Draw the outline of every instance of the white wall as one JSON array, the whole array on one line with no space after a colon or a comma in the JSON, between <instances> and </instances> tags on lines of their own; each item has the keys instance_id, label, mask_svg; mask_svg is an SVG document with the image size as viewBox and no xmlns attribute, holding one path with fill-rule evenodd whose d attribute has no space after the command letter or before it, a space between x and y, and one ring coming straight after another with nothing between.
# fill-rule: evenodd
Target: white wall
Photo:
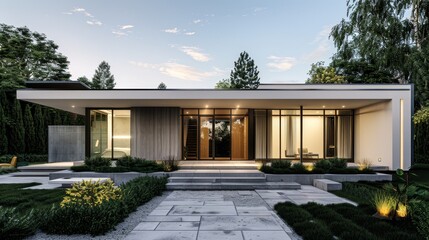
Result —
<instances>
[{"instance_id":1,"label":"white wall","mask_svg":"<svg viewBox=\"0 0 429 240\"><path fill-rule=\"evenodd\" d=\"M355 137L354 135L355 143L355 163L366 160L372 163L372 165L387 166L393 170L393 159L392 118L392 101L388 101L355 110Z\"/></svg>"}]
</instances>

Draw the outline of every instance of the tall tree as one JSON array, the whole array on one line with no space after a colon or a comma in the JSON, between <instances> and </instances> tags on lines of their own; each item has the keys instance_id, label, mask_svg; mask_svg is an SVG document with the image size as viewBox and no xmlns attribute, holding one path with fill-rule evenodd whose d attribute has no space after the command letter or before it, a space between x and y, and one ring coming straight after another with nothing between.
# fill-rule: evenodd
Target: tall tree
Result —
<instances>
[{"instance_id":1,"label":"tall tree","mask_svg":"<svg viewBox=\"0 0 429 240\"><path fill-rule=\"evenodd\" d=\"M334 68L329 66L324 66L324 62L322 62L324 61L318 62L311 65L311 69L308 74L311 77L307 79L306 83L317 84L342 84L347 83L347 82L343 76L339 75L337 75Z\"/></svg>"},{"instance_id":2,"label":"tall tree","mask_svg":"<svg viewBox=\"0 0 429 240\"><path fill-rule=\"evenodd\" d=\"M244 51L240 55L238 59L234 64L234 69L232 70L230 75L231 85L232 88L241 89L257 89L260 83L259 72L256 65L255 66L254 60L250 57L248 53Z\"/></svg>"},{"instance_id":3,"label":"tall tree","mask_svg":"<svg viewBox=\"0 0 429 240\"><path fill-rule=\"evenodd\" d=\"M162 82L158 85L158 89L167 89L167 86Z\"/></svg>"},{"instance_id":4,"label":"tall tree","mask_svg":"<svg viewBox=\"0 0 429 240\"><path fill-rule=\"evenodd\" d=\"M62 120L61 113L59 111L55 111L54 116L53 122L52 125L62 125Z\"/></svg>"},{"instance_id":5,"label":"tall tree","mask_svg":"<svg viewBox=\"0 0 429 240\"><path fill-rule=\"evenodd\" d=\"M6 129L6 118L4 114L2 103L0 101L0 155L2 154L6 154L8 151L8 141Z\"/></svg>"},{"instance_id":6,"label":"tall tree","mask_svg":"<svg viewBox=\"0 0 429 240\"><path fill-rule=\"evenodd\" d=\"M45 153L46 137L46 127L44 120L41 107L40 105L36 105L35 107L34 114L34 118L35 138L35 142L37 143L35 146L35 153L41 154Z\"/></svg>"},{"instance_id":7,"label":"tall tree","mask_svg":"<svg viewBox=\"0 0 429 240\"><path fill-rule=\"evenodd\" d=\"M82 76L82 77L77 78L77 82L78 81L84 84L90 88L92 88L92 83L86 76Z\"/></svg>"},{"instance_id":8,"label":"tall tree","mask_svg":"<svg viewBox=\"0 0 429 240\"><path fill-rule=\"evenodd\" d=\"M35 153L36 151L36 147L37 143L36 141L34 124L31 109L29 104L27 104L24 111L24 115L23 120L25 132L25 153Z\"/></svg>"},{"instance_id":9,"label":"tall tree","mask_svg":"<svg viewBox=\"0 0 429 240\"><path fill-rule=\"evenodd\" d=\"M254 60L250 57L248 53L244 51L240 55L238 59L234 64L234 68L231 72L230 79L220 81L216 84L215 88L222 88L243 89L257 89L260 83L259 72L256 65L255 66Z\"/></svg>"},{"instance_id":10,"label":"tall tree","mask_svg":"<svg viewBox=\"0 0 429 240\"><path fill-rule=\"evenodd\" d=\"M15 154L19 153L23 153L25 149L25 131L24 127L23 120L21 105L19 100L15 99L12 114L13 112L13 119L11 119L11 122L13 122L13 127L10 128L11 132L9 140L9 152Z\"/></svg>"},{"instance_id":11,"label":"tall tree","mask_svg":"<svg viewBox=\"0 0 429 240\"><path fill-rule=\"evenodd\" d=\"M58 47L54 42L50 40L43 34L31 31L25 27L18 28L4 24L0 24L0 89L10 89L23 88L26 80L67 80L71 77L68 71L68 66L69 62L65 56L58 52Z\"/></svg>"},{"instance_id":12,"label":"tall tree","mask_svg":"<svg viewBox=\"0 0 429 240\"><path fill-rule=\"evenodd\" d=\"M112 89L114 88L116 84L114 79L114 75L111 74L110 70L110 66L106 61L102 61L96 70L92 80L92 88L95 89Z\"/></svg>"}]
</instances>

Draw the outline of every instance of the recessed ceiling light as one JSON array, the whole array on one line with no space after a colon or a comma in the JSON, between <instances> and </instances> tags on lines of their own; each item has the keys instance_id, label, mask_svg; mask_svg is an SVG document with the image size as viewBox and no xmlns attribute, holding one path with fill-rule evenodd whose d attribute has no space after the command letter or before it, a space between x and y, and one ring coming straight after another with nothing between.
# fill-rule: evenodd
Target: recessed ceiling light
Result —
<instances>
[{"instance_id":1,"label":"recessed ceiling light","mask_svg":"<svg viewBox=\"0 0 429 240\"><path fill-rule=\"evenodd\" d=\"M237 105L236 108L240 108L240 105Z\"/></svg>"},{"instance_id":2,"label":"recessed ceiling light","mask_svg":"<svg viewBox=\"0 0 429 240\"><path fill-rule=\"evenodd\" d=\"M186 112L186 114L189 114L189 112Z\"/></svg>"},{"instance_id":3,"label":"recessed ceiling light","mask_svg":"<svg viewBox=\"0 0 429 240\"><path fill-rule=\"evenodd\" d=\"M343 105L342 108L345 108L345 105Z\"/></svg>"},{"instance_id":4,"label":"recessed ceiling light","mask_svg":"<svg viewBox=\"0 0 429 240\"><path fill-rule=\"evenodd\" d=\"M327 106L324 105L321 107L325 108Z\"/></svg>"},{"instance_id":5,"label":"recessed ceiling light","mask_svg":"<svg viewBox=\"0 0 429 240\"><path fill-rule=\"evenodd\" d=\"M70 106L73 108L75 108L75 105Z\"/></svg>"},{"instance_id":6,"label":"recessed ceiling light","mask_svg":"<svg viewBox=\"0 0 429 240\"><path fill-rule=\"evenodd\" d=\"M210 106L206 105L205 104L205 108L208 108Z\"/></svg>"}]
</instances>

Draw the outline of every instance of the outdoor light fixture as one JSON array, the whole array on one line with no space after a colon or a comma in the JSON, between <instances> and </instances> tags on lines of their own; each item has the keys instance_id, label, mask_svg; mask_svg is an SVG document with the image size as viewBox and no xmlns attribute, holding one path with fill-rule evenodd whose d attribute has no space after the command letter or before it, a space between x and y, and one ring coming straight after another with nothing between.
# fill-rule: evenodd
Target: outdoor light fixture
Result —
<instances>
[{"instance_id":1,"label":"outdoor light fixture","mask_svg":"<svg viewBox=\"0 0 429 240\"><path fill-rule=\"evenodd\" d=\"M208 108L210 106L206 105L205 104L205 108Z\"/></svg>"},{"instance_id":2,"label":"outdoor light fixture","mask_svg":"<svg viewBox=\"0 0 429 240\"><path fill-rule=\"evenodd\" d=\"M73 108L75 108L75 105L70 106Z\"/></svg>"},{"instance_id":3,"label":"outdoor light fixture","mask_svg":"<svg viewBox=\"0 0 429 240\"><path fill-rule=\"evenodd\" d=\"M236 106L237 110L240 106L238 105Z\"/></svg>"},{"instance_id":4,"label":"outdoor light fixture","mask_svg":"<svg viewBox=\"0 0 429 240\"><path fill-rule=\"evenodd\" d=\"M327 106L324 105L321 107L325 108Z\"/></svg>"}]
</instances>

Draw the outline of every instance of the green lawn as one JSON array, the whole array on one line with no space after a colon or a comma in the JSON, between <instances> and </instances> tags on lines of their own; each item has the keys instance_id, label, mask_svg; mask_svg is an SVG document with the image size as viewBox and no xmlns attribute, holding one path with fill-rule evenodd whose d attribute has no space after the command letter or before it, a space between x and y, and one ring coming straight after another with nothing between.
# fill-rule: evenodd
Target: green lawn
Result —
<instances>
[{"instance_id":1,"label":"green lawn","mask_svg":"<svg viewBox=\"0 0 429 240\"><path fill-rule=\"evenodd\" d=\"M21 189L24 188L39 185L39 183L26 183L22 184L0 184L0 206L9 207L15 207L18 211L22 212L33 209L38 208L44 208L51 207L53 203L58 203L62 200L65 193L65 189Z\"/></svg>"}]
</instances>

